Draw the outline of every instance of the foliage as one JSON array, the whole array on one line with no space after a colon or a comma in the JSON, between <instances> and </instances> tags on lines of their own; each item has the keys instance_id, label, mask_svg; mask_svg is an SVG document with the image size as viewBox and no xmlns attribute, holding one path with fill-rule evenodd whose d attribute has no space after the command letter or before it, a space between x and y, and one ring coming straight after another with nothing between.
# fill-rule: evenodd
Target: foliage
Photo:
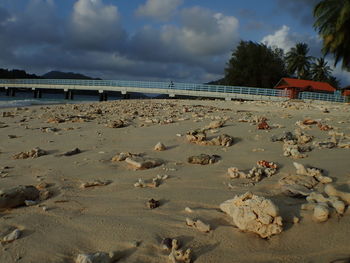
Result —
<instances>
[{"instance_id":1,"label":"foliage","mask_svg":"<svg viewBox=\"0 0 350 263\"><path fill-rule=\"evenodd\" d=\"M311 61L313 60L313 56L308 56L309 48L307 44L305 43L297 43L295 47L291 48L291 49L286 55L287 70L289 74L293 75L296 74L297 78L302 79L310 79L310 74L309 69L311 65Z\"/></svg>"},{"instance_id":2,"label":"foliage","mask_svg":"<svg viewBox=\"0 0 350 263\"><path fill-rule=\"evenodd\" d=\"M250 41L241 41L235 50L234 50L225 70L225 85L245 86L265 88L273 88L280 79L281 78L286 76L286 73L283 50L270 48L263 44Z\"/></svg>"},{"instance_id":3,"label":"foliage","mask_svg":"<svg viewBox=\"0 0 350 263\"><path fill-rule=\"evenodd\" d=\"M323 39L323 48L322 50L325 55L329 54L333 54L335 61L335 66L342 58L342 65L343 69L350 71L350 0L322 0L315 6L314 11L314 16L316 20L314 24L315 28Z\"/></svg>"},{"instance_id":4,"label":"foliage","mask_svg":"<svg viewBox=\"0 0 350 263\"><path fill-rule=\"evenodd\" d=\"M312 63L311 67L311 71L312 79L315 81L327 81L330 79L332 71L330 67L330 66L326 65L329 64L323 59L325 58L318 58L315 63Z\"/></svg>"},{"instance_id":5,"label":"foliage","mask_svg":"<svg viewBox=\"0 0 350 263\"><path fill-rule=\"evenodd\" d=\"M12 69L14 70L9 70L0 68L0 78L5 79L18 79L29 78L27 79L34 78L41 78L33 74L27 74L26 71L22 70Z\"/></svg>"}]
</instances>

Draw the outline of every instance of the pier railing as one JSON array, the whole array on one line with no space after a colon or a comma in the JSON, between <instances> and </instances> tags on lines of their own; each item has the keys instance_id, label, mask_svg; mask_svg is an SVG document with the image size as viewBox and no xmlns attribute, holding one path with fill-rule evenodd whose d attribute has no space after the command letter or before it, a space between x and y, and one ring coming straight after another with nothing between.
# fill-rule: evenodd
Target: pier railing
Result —
<instances>
[{"instance_id":1,"label":"pier railing","mask_svg":"<svg viewBox=\"0 0 350 263\"><path fill-rule=\"evenodd\" d=\"M300 92L298 96L299 99L308 100L317 100L333 102L346 102L346 98L344 96L332 94L323 93L311 92Z\"/></svg>"}]
</instances>

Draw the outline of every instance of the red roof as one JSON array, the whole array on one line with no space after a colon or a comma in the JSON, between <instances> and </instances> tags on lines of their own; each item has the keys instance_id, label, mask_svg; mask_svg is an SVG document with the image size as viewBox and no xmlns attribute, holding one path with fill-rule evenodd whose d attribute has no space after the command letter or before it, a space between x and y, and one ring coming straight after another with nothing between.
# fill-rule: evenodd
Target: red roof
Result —
<instances>
[{"instance_id":1,"label":"red roof","mask_svg":"<svg viewBox=\"0 0 350 263\"><path fill-rule=\"evenodd\" d=\"M299 88L302 90L323 91L330 92L334 92L336 89L329 84L330 83L307 80L288 78L282 78L277 84L274 88L282 89L289 88Z\"/></svg>"}]
</instances>

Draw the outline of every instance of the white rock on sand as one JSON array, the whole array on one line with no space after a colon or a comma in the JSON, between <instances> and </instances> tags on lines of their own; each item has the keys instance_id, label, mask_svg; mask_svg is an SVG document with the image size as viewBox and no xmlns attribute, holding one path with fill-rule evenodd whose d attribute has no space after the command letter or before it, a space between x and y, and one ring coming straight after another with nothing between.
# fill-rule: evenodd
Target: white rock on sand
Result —
<instances>
[{"instance_id":1,"label":"white rock on sand","mask_svg":"<svg viewBox=\"0 0 350 263\"><path fill-rule=\"evenodd\" d=\"M267 238L273 235L278 234L282 232L282 219L279 215L278 209L276 205L274 205L272 201L263 197L260 197L249 192L248 192L240 196L235 196L235 198L226 201L220 205L220 209L232 217L234 225L238 227L242 231L252 232L258 234L262 238Z\"/></svg>"}]
</instances>

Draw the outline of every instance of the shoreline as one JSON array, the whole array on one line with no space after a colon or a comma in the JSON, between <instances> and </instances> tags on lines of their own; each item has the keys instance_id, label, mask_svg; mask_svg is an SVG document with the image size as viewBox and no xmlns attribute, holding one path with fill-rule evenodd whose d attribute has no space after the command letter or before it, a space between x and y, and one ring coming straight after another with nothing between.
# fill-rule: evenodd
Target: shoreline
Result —
<instances>
[{"instance_id":1,"label":"shoreline","mask_svg":"<svg viewBox=\"0 0 350 263\"><path fill-rule=\"evenodd\" d=\"M315 223L311 211L301 210L301 205L308 202L303 198L294 198L283 194L279 183L282 177L295 173L294 162L322 169L336 187L350 192L350 168L348 164L350 149L337 147L326 149L317 148L314 143L329 140L331 132L343 133L342 142L350 142L350 106L346 104L292 102L259 102L142 99L76 104L43 105L15 108L1 108L0 131L0 176L1 188L6 189L22 185L36 185L46 182L50 197L33 206L22 206L0 212L0 229L16 228L22 232L22 236L10 243L3 244L4 253L0 253L0 262L15 262L14 258L20 257L22 262L35 263L47 262L72 263L80 253L116 252L122 262L167 262L169 253L161 248L161 240L165 238L177 238L184 249L191 248L193 252L193 262L329 262L339 259L350 258L348 240L350 232L350 218L349 207L341 217L333 209L327 222ZM241 231L233 225L232 218L219 209L220 203L248 192L274 201L283 220L283 231L265 240L252 233ZM305 144L313 147L304 158L296 159L283 155L283 141L272 142L271 137L280 135L287 131L295 133L296 128L313 137L311 142ZM230 178L227 168L236 167L242 171L248 171L260 160L266 160L278 164L277 173L257 181ZM223 126L206 130L208 141L225 134L233 137L233 146L195 144L186 139L187 132L206 127L216 121L224 122ZM124 161L111 161L121 152L162 160L163 164L151 169L137 170ZM216 163L206 165L190 164L186 158L201 154L221 156ZM36 147L45 150L47 154L38 158L16 159L11 158L17 153L29 151ZM186 218L199 219L211 226L208 234L186 225ZM300 126L295 124L306 119L315 120L334 129L326 131L320 129L316 124ZM161 178L157 187L134 187L138 181L151 182L158 174ZM264 116L271 129L263 130L257 129L258 122ZM147 200L159 200L159 207L153 209L147 208ZM62 154L79 147L80 153L66 157ZM155 151L153 146L162 141L166 149L162 151ZM97 181L104 184L83 188L82 184ZM319 185L314 190L322 193L324 186ZM300 218L298 223L293 222L294 217ZM7 117L3 117L3 112L9 112Z\"/></svg>"}]
</instances>

